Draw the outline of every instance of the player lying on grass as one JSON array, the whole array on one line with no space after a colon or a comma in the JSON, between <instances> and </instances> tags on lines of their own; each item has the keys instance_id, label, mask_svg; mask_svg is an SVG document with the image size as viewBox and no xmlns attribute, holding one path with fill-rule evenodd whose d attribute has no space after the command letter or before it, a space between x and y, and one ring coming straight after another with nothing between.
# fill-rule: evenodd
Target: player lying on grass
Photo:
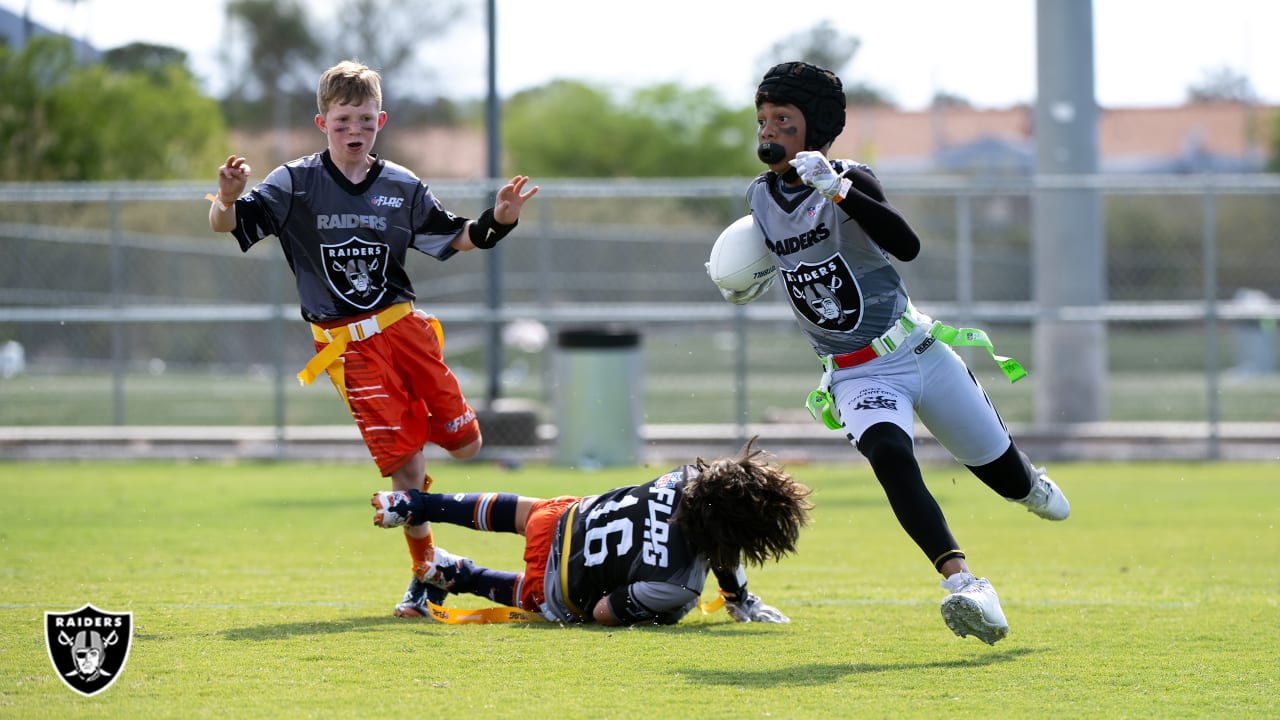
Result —
<instances>
[{"instance_id":1,"label":"player lying on grass","mask_svg":"<svg viewBox=\"0 0 1280 720\"><path fill-rule=\"evenodd\" d=\"M795 552L799 531L809 521L810 491L753 447L754 437L736 457L684 464L644 484L617 488L594 496L541 499L502 493L438 494L417 491L383 491L373 494L374 524L384 528L442 522L488 531L525 535L524 573L488 569L436 546L432 562L441 578L428 600L438 605L448 592L473 594L562 622L595 622L605 625L675 624L696 606L709 571L715 574L728 612L736 622L790 622L786 616L748 591L742 562L759 566Z\"/></svg>"}]
</instances>

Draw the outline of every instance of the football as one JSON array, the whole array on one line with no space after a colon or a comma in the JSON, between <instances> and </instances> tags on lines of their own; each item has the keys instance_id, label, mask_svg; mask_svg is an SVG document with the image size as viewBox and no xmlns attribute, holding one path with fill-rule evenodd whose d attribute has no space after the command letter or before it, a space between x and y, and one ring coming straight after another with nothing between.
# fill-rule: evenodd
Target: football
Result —
<instances>
[{"instance_id":1,"label":"football","mask_svg":"<svg viewBox=\"0 0 1280 720\"><path fill-rule=\"evenodd\" d=\"M771 278L777 272L774 258L766 246L763 238L755 226L752 216L748 215L736 221L723 230L714 243L707 266L707 272L716 285L727 290L742 291L757 283Z\"/></svg>"}]
</instances>

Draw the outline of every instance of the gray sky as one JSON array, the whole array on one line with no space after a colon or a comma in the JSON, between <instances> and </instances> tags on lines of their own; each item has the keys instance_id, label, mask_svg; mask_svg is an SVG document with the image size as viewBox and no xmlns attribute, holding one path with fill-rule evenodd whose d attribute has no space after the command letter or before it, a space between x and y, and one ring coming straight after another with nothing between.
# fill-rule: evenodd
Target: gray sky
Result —
<instances>
[{"instance_id":1,"label":"gray sky","mask_svg":"<svg viewBox=\"0 0 1280 720\"><path fill-rule=\"evenodd\" d=\"M885 91L906 109L923 109L938 90L964 97L980 107L1003 107L1035 99L1035 0L842 0L825 4L775 0L660 0L623 4L590 0L497 0L499 93L503 96L562 77L628 89L673 80L687 86L713 86L729 101L748 100L756 82L758 59L775 41L829 19L841 32L861 38L861 49L843 75L847 82L865 82ZM1188 86L1203 81L1208 71L1225 67L1248 77L1263 103L1280 104L1280 44L1273 39L1280 22L1280 1L1267 0L1101 0L1094 2L1095 94L1102 107L1180 105ZM221 93L229 79L217 60L219 44L235 41L226 34L221 1L179 2L167 0L0 0L0 5L20 15L29 3L34 19L54 29L66 31L104 49L138 40L186 49L208 92ZM473 0L468 22L423 49L422 60L448 79L451 97L481 97L485 90L484 1ZM333 0L303 0L319 18L332 11Z\"/></svg>"}]
</instances>

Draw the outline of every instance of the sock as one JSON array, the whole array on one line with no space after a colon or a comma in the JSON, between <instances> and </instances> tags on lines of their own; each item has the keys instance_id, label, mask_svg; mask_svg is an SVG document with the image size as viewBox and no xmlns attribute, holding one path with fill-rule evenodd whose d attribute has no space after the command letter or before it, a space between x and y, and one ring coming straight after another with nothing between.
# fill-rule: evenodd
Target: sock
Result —
<instances>
[{"instance_id":1,"label":"sock","mask_svg":"<svg viewBox=\"0 0 1280 720\"><path fill-rule=\"evenodd\" d=\"M519 589L523 582L524 574L506 571L500 571L466 563L455 575L450 592L474 594L501 605L519 607Z\"/></svg>"},{"instance_id":2,"label":"sock","mask_svg":"<svg viewBox=\"0 0 1280 720\"><path fill-rule=\"evenodd\" d=\"M516 533L515 520L518 495L507 493L471 493L467 494L427 494L422 498L427 521L444 522L483 531Z\"/></svg>"},{"instance_id":3,"label":"sock","mask_svg":"<svg viewBox=\"0 0 1280 720\"><path fill-rule=\"evenodd\" d=\"M431 531L424 537L414 537L409 535L406 528L405 537L411 558L413 571L416 576L421 577L429 564L428 558L434 547L433 538Z\"/></svg>"}]
</instances>

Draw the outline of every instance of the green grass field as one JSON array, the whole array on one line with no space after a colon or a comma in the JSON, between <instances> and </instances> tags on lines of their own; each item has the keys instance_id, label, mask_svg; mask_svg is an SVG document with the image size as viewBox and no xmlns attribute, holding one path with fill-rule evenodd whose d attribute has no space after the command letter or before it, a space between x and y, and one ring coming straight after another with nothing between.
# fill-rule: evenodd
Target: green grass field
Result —
<instances>
[{"instance_id":1,"label":"green grass field","mask_svg":"<svg viewBox=\"0 0 1280 720\"><path fill-rule=\"evenodd\" d=\"M939 617L937 577L897 524L866 465L853 458L848 466L792 465L796 477L814 487L817 510L796 557L750 572L752 589L793 618L787 626L738 625L721 612L665 628L609 629L550 625L453 625L396 619L389 613L407 581L407 558L400 532L373 528L367 497L382 484L370 465L0 464L0 718L329 717L799 718L1275 717L1280 681L1280 473L1265 464L1063 464L1049 469L1074 504L1070 520L1051 524L999 499L960 468L939 465L925 473L975 571L992 579L1012 627L1009 637L993 647L951 635ZM133 613L134 633L128 663L113 686L89 699L70 691L55 675L44 644L44 611L73 611L87 602L108 611ZM509 471L491 464L434 466L437 491L500 490L532 495L583 494L651 478L666 468L612 469L589 474L537 465ZM438 544L492 566L518 570L522 539L439 525ZM480 607L482 600L450 597L451 605Z\"/></svg>"}]
</instances>

